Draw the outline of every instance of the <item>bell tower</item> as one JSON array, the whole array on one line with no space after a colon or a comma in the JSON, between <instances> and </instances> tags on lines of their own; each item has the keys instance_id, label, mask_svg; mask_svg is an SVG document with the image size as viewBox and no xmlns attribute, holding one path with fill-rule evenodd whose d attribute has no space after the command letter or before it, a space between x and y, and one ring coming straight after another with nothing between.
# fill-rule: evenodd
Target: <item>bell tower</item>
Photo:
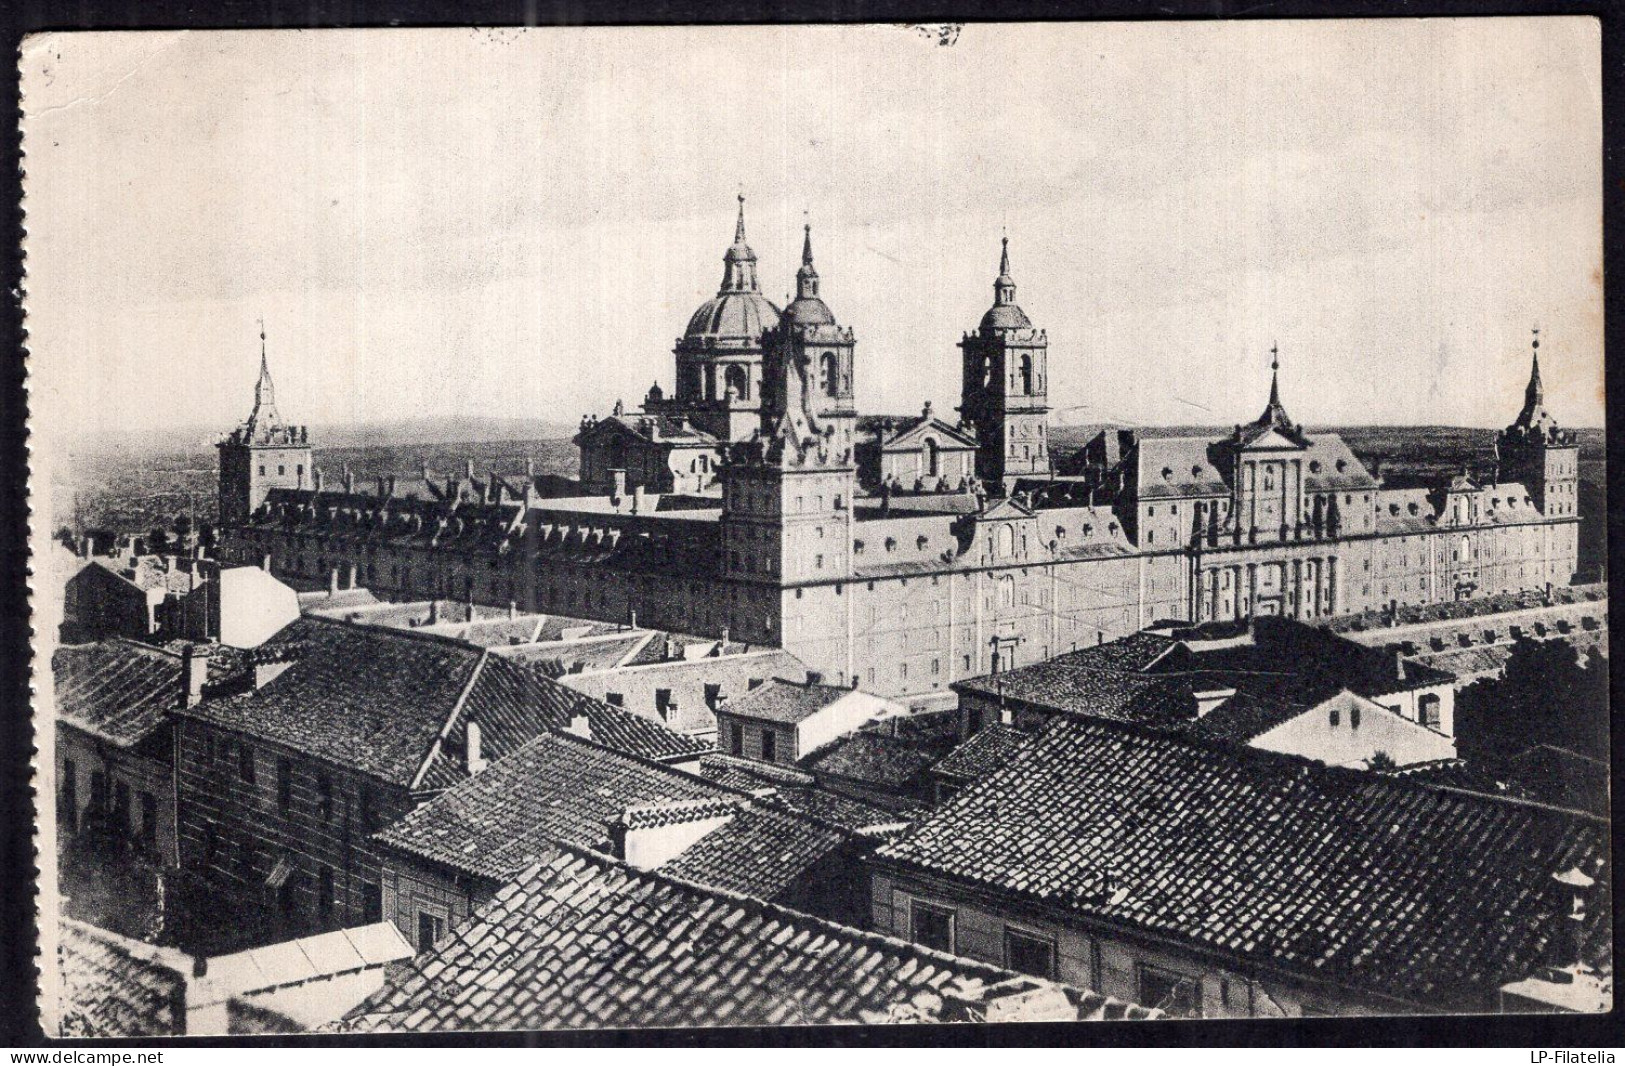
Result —
<instances>
[{"instance_id":1,"label":"bell tower","mask_svg":"<svg viewBox=\"0 0 1625 1066\"><path fill-rule=\"evenodd\" d=\"M813 262L809 226L806 232L802 265L797 275L797 298L785 309L777 326L763 335L764 367L759 428L752 438L733 446L723 473L724 499L722 522L725 574L735 579L778 586L850 575L852 503L856 472L853 449L856 423L853 383L855 338L852 329L840 326L819 294L820 280Z\"/></svg>"},{"instance_id":2,"label":"bell tower","mask_svg":"<svg viewBox=\"0 0 1625 1066\"><path fill-rule=\"evenodd\" d=\"M313 480L312 452L308 440L308 427L283 423L276 406L273 382L269 371L263 322L260 333L262 356L253 409L248 419L217 444L219 455L219 522L222 529L244 525L274 488L304 488Z\"/></svg>"},{"instance_id":3,"label":"bell tower","mask_svg":"<svg viewBox=\"0 0 1625 1066\"><path fill-rule=\"evenodd\" d=\"M1004 237L993 305L984 315L976 331L965 334L960 344L963 355L961 416L973 426L978 444L977 475L992 492L1007 493L1019 477L1048 475L1050 468L1047 428L1047 332L1035 328L1016 302L1016 287L1009 270L1008 239Z\"/></svg>"}]
</instances>

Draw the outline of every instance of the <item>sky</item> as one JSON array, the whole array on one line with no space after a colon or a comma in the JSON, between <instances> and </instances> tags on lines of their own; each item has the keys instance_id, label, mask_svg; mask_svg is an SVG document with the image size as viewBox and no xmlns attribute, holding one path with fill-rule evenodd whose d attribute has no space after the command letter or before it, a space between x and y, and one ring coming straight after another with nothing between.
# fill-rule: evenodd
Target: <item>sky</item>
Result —
<instances>
[{"instance_id":1,"label":"sky","mask_svg":"<svg viewBox=\"0 0 1625 1066\"><path fill-rule=\"evenodd\" d=\"M958 403L958 341L990 304L1001 235L1007 234L1020 304L1049 337L1051 401L1057 421L1224 425L1255 418L1267 395L1271 345L1279 345L1283 400L1304 423L1506 425L1521 405L1532 327L1539 326L1548 405L1565 425L1602 424L1600 35L1589 18L966 26L951 46L901 26L59 34L30 38L23 51L28 323L35 429L68 437L105 428L230 427L249 413L263 316L282 415L315 426L439 415L576 419L672 382L672 346L694 308L717 290L740 191L765 291L777 303L793 288L803 221L811 223L823 294L839 321L856 329L859 408L897 413Z\"/></svg>"}]
</instances>

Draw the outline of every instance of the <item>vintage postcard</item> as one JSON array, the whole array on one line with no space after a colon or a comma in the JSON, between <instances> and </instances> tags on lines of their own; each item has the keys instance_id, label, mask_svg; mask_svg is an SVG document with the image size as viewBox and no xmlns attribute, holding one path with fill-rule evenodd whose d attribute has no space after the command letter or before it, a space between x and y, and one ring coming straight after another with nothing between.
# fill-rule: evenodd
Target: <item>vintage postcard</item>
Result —
<instances>
[{"instance_id":1,"label":"vintage postcard","mask_svg":"<svg viewBox=\"0 0 1625 1066\"><path fill-rule=\"evenodd\" d=\"M1588 17L1230 23L882 25L36 34L22 48L42 1019L48 1033L99 1037L1036 1021L1156 1025L1167 1019L1606 1011L1611 1008L1599 25Z\"/></svg>"}]
</instances>

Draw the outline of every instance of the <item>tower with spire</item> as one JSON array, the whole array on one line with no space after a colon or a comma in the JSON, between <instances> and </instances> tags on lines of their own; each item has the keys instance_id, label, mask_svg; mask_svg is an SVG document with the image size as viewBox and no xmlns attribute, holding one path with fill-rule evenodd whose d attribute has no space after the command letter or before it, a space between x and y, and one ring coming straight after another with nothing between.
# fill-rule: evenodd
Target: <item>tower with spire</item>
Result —
<instances>
[{"instance_id":1,"label":"tower with spire","mask_svg":"<svg viewBox=\"0 0 1625 1066\"><path fill-rule=\"evenodd\" d=\"M736 580L779 588L800 582L848 576L851 568L853 494L856 488L854 447L857 417L854 389L854 331L839 324L820 294L820 279L814 263L810 227L805 228L802 264L797 273L796 296L763 339L764 357L759 424L753 438L732 446L723 473L724 572Z\"/></svg>"},{"instance_id":2,"label":"tower with spire","mask_svg":"<svg viewBox=\"0 0 1625 1066\"><path fill-rule=\"evenodd\" d=\"M269 369L264 322L260 324L261 358L259 376L254 389L254 405L247 419L217 444L219 455L219 522L225 529L243 525L259 507L273 488L305 488L313 482L312 452L308 439L308 427L284 423L276 405L274 384Z\"/></svg>"},{"instance_id":3,"label":"tower with spire","mask_svg":"<svg viewBox=\"0 0 1625 1066\"><path fill-rule=\"evenodd\" d=\"M1524 403L1515 421L1499 434L1496 441L1501 480L1521 483L1527 489L1534 504L1546 517L1576 517L1578 507L1578 445L1574 432L1561 428L1546 408L1539 360L1540 338L1538 328L1532 331L1530 376L1525 389Z\"/></svg>"},{"instance_id":4,"label":"tower with spire","mask_svg":"<svg viewBox=\"0 0 1625 1066\"><path fill-rule=\"evenodd\" d=\"M1051 467L1048 436L1047 367L1047 336L1045 330L1036 329L1016 301L1016 288L1010 268L1007 236L1002 242L999 272L994 284L994 301L975 331L966 333L959 345L963 354L961 417L973 427L978 444L977 475L992 491L1007 493L1019 477L1047 476Z\"/></svg>"}]
</instances>

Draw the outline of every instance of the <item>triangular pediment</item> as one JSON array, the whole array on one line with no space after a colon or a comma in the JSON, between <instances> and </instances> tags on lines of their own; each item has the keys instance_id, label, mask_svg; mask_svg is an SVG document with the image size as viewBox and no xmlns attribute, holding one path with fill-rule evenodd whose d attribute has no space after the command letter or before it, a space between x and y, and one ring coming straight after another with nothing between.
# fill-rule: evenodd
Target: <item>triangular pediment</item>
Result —
<instances>
[{"instance_id":1,"label":"triangular pediment","mask_svg":"<svg viewBox=\"0 0 1625 1066\"><path fill-rule=\"evenodd\" d=\"M997 501L977 516L978 520L987 521L1015 519L1030 519L1036 513L1007 498Z\"/></svg>"},{"instance_id":2,"label":"triangular pediment","mask_svg":"<svg viewBox=\"0 0 1625 1066\"><path fill-rule=\"evenodd\" d=\"M958 429L938 419L933 418L920 420L900 430L884 442L883 446L887 451L915 449L921 447L928 436L937 438L940 445L949 448L972 449L976 447L974 440Z\"/></svg>"},{"instance_id":3,"label":"triangular pediment","mask_svg":"<svg viewBox=\"0 0 1625 1066\"><path fill-rule=\"evenodd\" d=\"M1289 450L1300 451L1305 450L1307 445L1304 441L1286 436L1280 430L1269 429L1264 431L1258 436L1244 443L1242 450L1246 451L1263 450Z\"/></svg>"}]
</instances>

